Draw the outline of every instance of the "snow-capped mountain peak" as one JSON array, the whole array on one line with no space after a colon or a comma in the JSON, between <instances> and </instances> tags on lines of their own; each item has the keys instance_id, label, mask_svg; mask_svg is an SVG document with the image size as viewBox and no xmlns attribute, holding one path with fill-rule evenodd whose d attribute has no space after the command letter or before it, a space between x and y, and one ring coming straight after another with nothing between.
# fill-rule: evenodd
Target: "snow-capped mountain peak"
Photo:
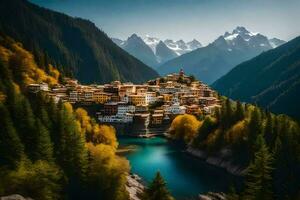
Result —
<instances>
[{"instance_id":1,"label":"snow-capped mountain peak","mask_svg":"<svg viewBox=\"0 0 300 200\"><path fill-rule=\"evenodd\" d=\"M156 53L156 47L159 43L160 41L161 40L155 37L152 37L148 35L145 35L147 36L143 38L144 42L151 48L154 53Z\"/></svg>"},{"instance_id":2,"label":"snow-capped mountain peak","mask_svg":"<svg viewBox=\"0 0 300 200\"><path fill-rule=\"evenodd\" d=\"M265 36L261 34L256 32L252 32L248 30L245 27L241 26L237 26L231 33L229 32L224 32L226 33L213 42L213 44L219 47L224 49L228 49L228 51L232 51L234 49L242 49L246 47L249 48L259 48L263 50L267 50L278 46L284 43L284 41L282 41L274 39L270 40Z\"/></svg>"}]
</instances>

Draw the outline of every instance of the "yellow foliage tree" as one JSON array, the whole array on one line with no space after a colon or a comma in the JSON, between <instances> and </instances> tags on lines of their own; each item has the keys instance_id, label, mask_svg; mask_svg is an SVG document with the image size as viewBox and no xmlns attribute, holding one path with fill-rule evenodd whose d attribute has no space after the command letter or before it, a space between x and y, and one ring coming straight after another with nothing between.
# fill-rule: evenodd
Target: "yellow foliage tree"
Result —
<instances>
[{"instance_id":1,"label":"yellow foliage tree","mask_svg":"<svg viewBox=\"0 0 300 200\"><path fill-rule=\"evenodd\" d=\"M198 132L198 129L202 122L198 121L195 116L187 114L183 115L180 115L175 118L172 122L169 132L173 138L178 139L182 139L187 143L191 142L196 136Z\"/></svg>"},{"instance_id":2,"label":"yellow foliage tree","mask_svg":"<svg viewBox=\"0 0 300 200\"><path fill-rule=\"evenodd\" d=\"M75 112L76 119L80 122L81 126L81 133L85 135L87 139L88 142L91 142L95 144L105 144L109 145L115 150L117 149L118 145L116 134L114 127L106 125L100 125L92 121L92 120L88 114L87 111L82 108L77 108Z\"/></svg>"},{"instance_id":3,"label":"yellow foliage tree","mask_svg":"<svg viewBox=\"0 0 300 200\"><path fill-rule=\"evenodd\" d=\"M114 127L106 125L96 125L93 127L93 131L92 142L95 144L101 144L101 143L109 145L115 150L117 149L118 145L117 139L116 136L116 132L114 128Z\"/></svg>"},{"instance_id":4,"label":"yellow foliage tree","mask_svg":"<svg viewBox=\"0 0 300 200\"><path fill-rule=\"evenodd\" d=\"M238 141L243 139L243 137L246 137L247 129L246 124L247 124L246 120L243 120L238 122L233 126L226 132L225 137L226 142L230 143L232 144L237 142Z\"/></svg>"},{"instance_id":5,"label":"yellow foliage tree","mask_svg":"<svg viewBox=\"0 0 300 200\"><path fill-rule=\"evenodd\" d=\"M18 79L17 82L23 84L27 85L33 83L39 83L44 82L53 85L58 83L59 71L52 66L49 66L50 71L50 75L46 74L43 70L38 67L34 59L34 56L28 51L24 49L21 43L18 43L7 37L0 36L0 59L4 64L9 66L10 69L14 75Z\"/></svg>"},{"instance_id":6,"label":"yellow foliage tree","mask_svg":"<svg viewBox=\"0 0 300 200\"><path fill-rule=\"evenodd\" d=\"M128 194L125 187L126 181L127 181L126 176L130 170L130 166L128 160L115 155L113 147L109 145L103 144L94 145L93 143L88 143L87 146L89 152L90 158L90 163L88 173L88 177L90 187L96 188L94 189L99 192L99 196L104 199L108 199L119 200L128 199ZM105 188L105 190L102 189Z\"/></svg>"}]
</instances>

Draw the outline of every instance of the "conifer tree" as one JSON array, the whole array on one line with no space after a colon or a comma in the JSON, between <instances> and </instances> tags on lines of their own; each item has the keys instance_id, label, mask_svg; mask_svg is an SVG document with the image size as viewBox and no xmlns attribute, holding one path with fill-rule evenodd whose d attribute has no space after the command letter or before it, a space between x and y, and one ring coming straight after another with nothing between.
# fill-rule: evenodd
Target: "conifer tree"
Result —
<instances>
[{"instance_id":1,"label":"conifer tree","mask_svg":"<svg viewBox=\"0 0 300 200\"><path fill-rule=\"evenodd\" d=\"M1 114L0 121L0 152L1 158L0 165L8 165L16 168L16 164L21 160L24 155L24 147L14 127L10 117L9 113L5 107L1 102L0 105L0 116Z\"/></svg>"},{"instance_id":2,"label":"conifer tree","mask_svg":"<svg viewBox=\"0 0 300 200\"><path fill-rule=\"evenodd\" d=\"M235 116L235 121L238 121L243 119L244 117L244 110L243 106L240 101L237 101L236 105Z\"/></svg>"},{"instance_id":3,"label":"conifer tree","mask_svg":"<svg viewBox=\"0 0 300 200\"><path fill-rule=\"evenodd\" d=\"M53 145L50 138L49 132L43 124L42 124L40 119L37 119L36 122L36 131L37 137L36 148L35 155L36 153L35 159L38 160L45 160L49 162L53 162Z\"/></svg>"},{"instance_id":4,"label":"conifer tree","mask_svg":"<svg viewBox=\"0 0 300 200\"><path fill-rule=\"evenodd\" d=\"M276 136L273 132L273 120L272 116L270 112L268 112L267 115L266 123L264 129L264 137L267 145L272 149L274 146L274 144Z\"/></svg>"},{"instance_id":5,"label":"conifer tree","mask_svg":"<svg viewBox=\"0 0 300 200\"><path fill-rule=\"evenodd\" d=\"M35 149L34 148L37 140L36 136L35 121L35 117L31 108L29 101L25 98L23 98L20 105L18 114L17 119L18 117L17 123L14 124L19 128L17 130L23 143L25 144L25 152L29 158L33 158Z\"/></svg>"},{"instance_id":6,"label":"conifer tree","mask_svg":"<svg viewBox=\"0 0 300 200\"><path fill-rule=\"evenodd\" d=\"M247 170L245 189L243 199L252 200L269 200L273 199L272 186L272 173L273 169L272 166L273 158L266 145L262 134L257 137L256 145L258 149L255 155L253 162L251 162Z\"/></svg>"},{"instance_id":7,"label":"conifer tree","mask_svg":"<svg viewBox=\"0 0 300 200\"><path fill-rule=\"evenodd\" d=\"M75 119L72 108L71 104L62 104L61 110L59 111L58 128L59 140L58 151L56 155L58 157L60 166L61 166L69 178L69 190L73 196L75 198L78 193L74 192L75 191L79 192L83 182L85 178L88 163L87 156L87 150L85 146L85 140L84 135L80 135L80 125Z\"/></svg>"},{"instance_id":8,"label":"conifer tree","mask_svg":"<svg viewBox=\"0 0 300 200\"><path fill-rule=\"evenodd\" d=\"M256 140L258 135L261 133L262 129L262 125L260 113L259 109L256 107L255 107L251 114L250 119L248 126L248 142L250 154L250 160L251 160L255 151L256 151L255 146Z\"/></svg>"},{"instance_id":9,"label":"conifer tree","mask_svg":"<svg viewBox=\"0 0 300 200\"><path fill-rule=\"evenodd\" d=\"M163 178L159 172L157 172L155 177L146 190L144 195L143 199L148 200L172 200L174 199L171 195L167 188L166 182L165 182Z\"/></svg>"}]
</instances>

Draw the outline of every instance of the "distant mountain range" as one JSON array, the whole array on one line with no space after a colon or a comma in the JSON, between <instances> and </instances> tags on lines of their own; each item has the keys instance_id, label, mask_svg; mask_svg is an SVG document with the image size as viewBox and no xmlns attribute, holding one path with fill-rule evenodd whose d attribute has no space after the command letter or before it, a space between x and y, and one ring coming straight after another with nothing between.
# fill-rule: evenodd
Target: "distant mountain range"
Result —
<instances>
[{"instance_id":1,"label":"distant mountain range","mask_svg":"<svg viewBox=\"0 0 300 200\"><path fill-rule=\"evenodd\" d=\"M281 45L285 42L276 38L270 39L259 33L254 33L249 31L244 27L239 26L230 33L228 32L219 37L213 42L206 46L187 53L168 61L157 68L157 71L162 75L175 72L182 68L187 74L193 74L199 79L208 84L210 84L225 74L238 64L244 61L254 57L263 52Z\"/></svg>"},{"instance_id":2,"label":"distant mountain range","mask_svg":"<svg viewBox=\"0 0 300 200\"><path fill-rule=\"evenodd\" d=\"M300 36L294 39L281 46L263 53L262 54L235 67L227 74L215 82L212 86L222 94L232 98L247 102L253 102L276 113L285 113L300 120L300 40Z\"/></svg>"},{"instance_id":3,"label":"distant mountain range","mask_svg":"<svg viewBox=\"0 0 300 200\"><path fill-rule=\"evenodd\" d=\"M156 68L163 63L167 61L194 50L198 48L202 47L201 43L195 39L189 42L185 42L182 40L175 41L170 39L162 40L158 38L147 36L143 38L136 34L132 34L127 40L123 40L115 38L111 38L114 42L129 53L142 61L146 64L155 68Z\"/></svg>"},{"instance_id":4,"label":"distant mountain range","mask_svg":"<svg viewBox=\"0 0 300 200\"><path fill-rule=\"evenodd\" d=\"M156 72L134 57L130 55L118 46L103 32L96 27L92 22L83 19L70 17L66 15L37 6L25 0L0 0L0 32L5 34L24 44L25 48L31 50L37 58L41 52L53 61L53 64L59 67L60 71L65 74L73 76L83 83L104 83L116 80L138 82L143 82L158 76Z\"/></svg>"}]
</instances>

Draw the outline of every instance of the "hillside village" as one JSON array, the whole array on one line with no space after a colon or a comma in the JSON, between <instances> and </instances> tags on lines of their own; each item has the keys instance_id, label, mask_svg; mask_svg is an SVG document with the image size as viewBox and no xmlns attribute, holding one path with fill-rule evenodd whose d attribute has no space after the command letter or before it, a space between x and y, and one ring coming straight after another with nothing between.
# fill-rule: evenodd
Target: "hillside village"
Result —
<instances>
[{"instance_id":1,"label":"hillside village","mask_svg":"<svg viewBox=\"0 0 300 200\"><path fill-rule=\"evenodd\" d=\"M99 85L80 85L77 80L65 79L65 84L55 86L50 88L47 84L43 83L39 84L31 84L28 86L30 93L44 92L53 98L55 102L61 101L84 106L97 104L101 107L97 112L97 119L102 123L128 123L141 122L152 125L169 124L175 116L182 114L192 114L197 116L201 114L210 114L216 107L220 107L220 102L215 91L214 91L205 84L197 80L192 76L186 76L182 69L179 73L175 73L149 81L147 83L138 85L131 83L122 83L119 81L114 81L109 84Z\"/></svg>"}]
</instances>

